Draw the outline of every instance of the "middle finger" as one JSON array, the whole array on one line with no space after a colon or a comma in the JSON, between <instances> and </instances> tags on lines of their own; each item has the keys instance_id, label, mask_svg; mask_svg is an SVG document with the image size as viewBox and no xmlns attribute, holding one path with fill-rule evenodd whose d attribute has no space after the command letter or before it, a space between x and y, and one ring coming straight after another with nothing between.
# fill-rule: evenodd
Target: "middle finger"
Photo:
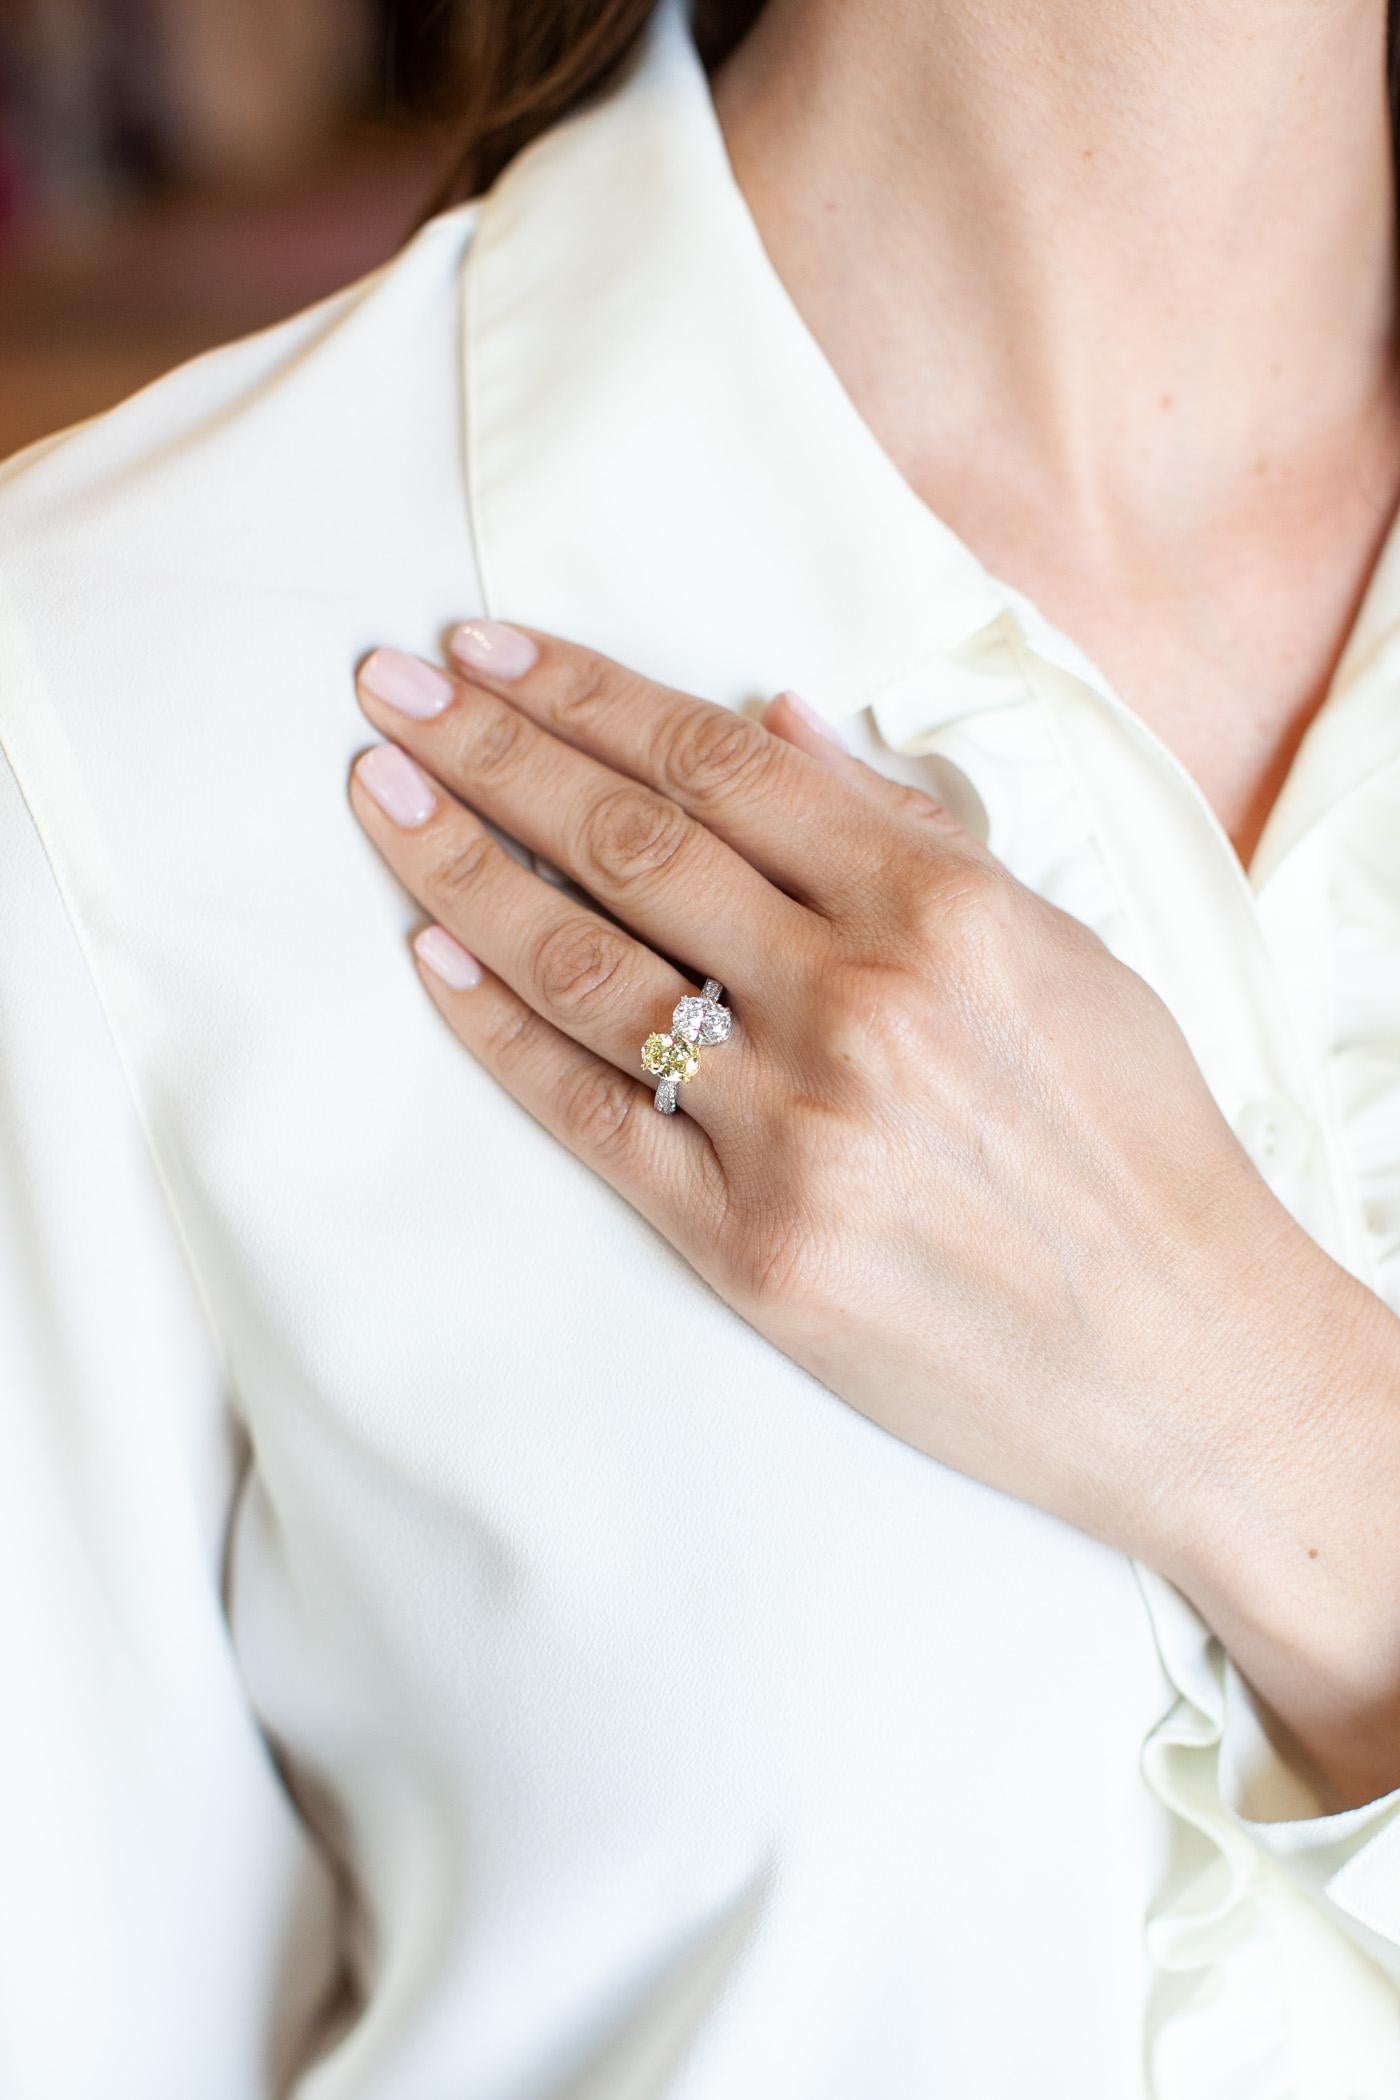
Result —
<instances>
[{"instance_id":1,"label":"middle finger","mask_svg":"<svg viewBox=\"0 0 1400 2100\"><path fill-rule=\"evenodd\" d=\"M649 1031L668 1032L675 1001L699 987L644 944L521 864L474 813L448 794L394 744L380 744L361 754L351 774L351 806L406 890L549 1023L615 1065L642 1078L640 1047ZM711 1130L727 1099L736 1098L732 1085L717 1091L712 1085L685 1088L686 1106ZM731 1083L750 1055L747 1027L725 1048L723 1070Z\"/></svg>"},{"instance_id":2,"label":"middle finger","mask_svg":"<svg viewBox=\"0 0 1400 2100\"><path fill-rule=\"evenodd\" d=\"M525 846L559 866L592 896L656 946L688 963L699 975L714 974L736 988L752 989L802 933L816 930L812 915L668 797L565 743L507 701L394 651L380 649L361 665L357 687L365 714L437 776ZM426 678L437 680L438 711L424 719L390 703L385 693L411 691Z\"/></svg>"}]
</instances>

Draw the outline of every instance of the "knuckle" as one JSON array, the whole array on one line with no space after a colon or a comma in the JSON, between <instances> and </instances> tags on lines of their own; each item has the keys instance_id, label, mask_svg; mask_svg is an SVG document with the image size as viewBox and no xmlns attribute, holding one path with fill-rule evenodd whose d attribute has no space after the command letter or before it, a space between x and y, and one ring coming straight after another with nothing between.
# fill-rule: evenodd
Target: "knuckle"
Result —
<instances>
[{"instance_id":1,"label":"knuckle","mask_svg":"<svg viewBox=\"0 0 1400 2100\"><path fill-rule=\"evenodd\" d=\"M538 1043L542 1025L531 1009L522 1002L512 1002L499 1016L492 1027L485 1047L491 1062L499 1071L508 1072L530 1056Z\"/></svg>"},{"instance_id":2,"label":"knuckle","mask_svg":"<svg viewBox=\"0 0 1400 2100\"><path fill-rule=\"evenodd\" d=\"M551 711L555 722L565 728L586 728L606 706L618 689L619 671L604 655L586 650L574 650L563 667L552 698Z\"/></svg>"},{"instance_id":3,"label":"knuckle","mask_svg":"<svg viewBox=\"0 0 1400 2100\"><path fill-rule=\"evenodd\" d=\"M921 857L902 885L902 915L935 967L957 968L993 951L1000 937L1011 931L1019 912L1021 888L1000 864L966 851L948 851L945 843L929 841L932 850Z\"/></svg>"},{"instance_id":4,"label":"knuckle","mask_svg":"<svg viewBox=\"0 0 1400 2100\"><path fill-rule=\"evenodd\" d=\"M763 776L777 747L773 738L748 720L724 709L705 706L683 709L663 734L660 763L663 780L675 789L683 800L704 804Z\"/></svg>"},{"instance_id":5,"label":"knuckle","mask_svg":"<svg viewBox=\"0 0 1400 2100\"><path fill-rule=\"evenodd\" d=\"M909 1069L929 1048L928 999L914 970L883 962L845 957L831 966L823 980L821 1009L817 1029L827 1060L843 1079L861 1086L889 1084L892 1074Z\"/></svg>"},{"instance_id":6,"label":"knuckle","mask_svg":"<svg viewBox=\"0 0 1400 2100\"><path fill-rule=\"evenodd\" d=\"M631 1137L632 1120L643 1091L639 1084L616 1068L599 1066L587 1068L572 1081L565 1094L562 1119L567 1138L576 1149L601 1157L614 1152Z\"/></svg>"},{"instance_id":7,"label":"knuckle","mask_svg":"<svg viewBox=\"0 0 1400 2100\"><path fill-rule=\"evenodd\" d=\"M953 936L956 945L966 957L983 953L1013 928L1019 904L1019 891L1013 880L994 863L960 855L948 858L940 868L939 878L931 887L930 899L935 925Z\"/></svg>"},{"instance_id":8,"label":"knuckle","mask_svg":"<svg viewBox=\"0 0 1400 2100\"><path fill-rule=\"evenodd\" d=\"M600 920L596 925L572 917L549 928L540 939L534 955L532 977L540 999L556 1019L569 1022L591 1014L615 1000L624 981L628 943Z\"/></svg>"},{"instance_id":9,"label":"knuckle","mask_svg":"<svg viewBox=\"0 0 1400 2100\"><path fill-rule=\"evenodd\" d=\"M448 849L433 868L430 879L430 889L434 897L450 903L473 891L498 868L504 856L503 848L488 832L482 830L471 832Z\"/></svg>"},{"instance_id":10,"label":"knuckle","mask_svg":"<svg viewBox=\"0 0 1400 2100\"><path fill-rule=\"evenodd\" d=\"M739 1262L739 1285L750 1305L771 1311L801 1306L811 1295L821 1266L820 1249L800 1209L774 1211L751 1224L743 1244Z\"/></svg>"},{"instance_id":11,"label":"knuckle","mask_svg":"<svg viewBox=\"0 0 1400 2100\"><path fill-rule=\"evenodd\" d=\"M641 787L626 786L604 793L590 808L583 819L580 855L587 866L618 886L656 877L669 868L684 845L690 826L678 805Z\"/></svg>"},{"instance_id":12,"label":"knuckle","mask_svg":"<svg viewBox=\"0 0 1400 2100\"><path fill-rule=\"evenodd\" d=\"M893 814L917 827L919 835L942 841L964 837L964 827L945 804L921 789L902 783L890 783L890 806Z\"/></svg>"},{"instance_id":13,"label":"knuckle","mask_svg":"<svg viewBox=\"0 0 1400 2100\"><path fill-rule=\"evenodd\" d=\"M519 711L508 703L485 697L462 712L457 755L461 764L474 776L488 776L513 767L517 763L528 724Z\"/></svg>"}]
</instances>

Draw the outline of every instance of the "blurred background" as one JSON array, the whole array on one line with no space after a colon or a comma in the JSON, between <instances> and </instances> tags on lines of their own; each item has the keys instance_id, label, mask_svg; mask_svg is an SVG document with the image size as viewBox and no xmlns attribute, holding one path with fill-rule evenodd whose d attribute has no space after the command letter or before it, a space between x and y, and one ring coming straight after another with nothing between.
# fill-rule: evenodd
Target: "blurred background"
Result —
<instances>
[{"instance_id":1,"label":"blurred background","mask_svg":"<svg viewBox=\"0 0 1400 2100\"><path fill-rule=\"evenodd\" d=\"M464 0L0 0L0 455L103 408L192 353L281 317L370 268L397 248L419 217L451 160L450 88Z\"/></svg>"}]
</instances>

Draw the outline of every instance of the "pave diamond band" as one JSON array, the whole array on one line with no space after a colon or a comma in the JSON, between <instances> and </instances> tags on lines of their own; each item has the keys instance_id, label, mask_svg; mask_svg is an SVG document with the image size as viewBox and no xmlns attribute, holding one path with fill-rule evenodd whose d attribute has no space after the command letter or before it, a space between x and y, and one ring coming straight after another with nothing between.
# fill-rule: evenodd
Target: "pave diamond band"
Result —
<instances>
[{"instance_id":1,"label":"pave diamond band","mask_svg":"<svg viewBox=\"0 0 1400 2100\"><path fill-rule=\"evenodd\" d=\"M659 1078L653 1101L659 1113L675 1113L679 1086L693 1078L699 1069L701 1047L721 1044L730 1037L733 1021L731 1010L722 1004L723 986L717 979L707 978L700 994L683 996L674 1009L670 1032L657 1032L648 1036L641 1049L642 1068Z\"/></svg>"}]
</instances>

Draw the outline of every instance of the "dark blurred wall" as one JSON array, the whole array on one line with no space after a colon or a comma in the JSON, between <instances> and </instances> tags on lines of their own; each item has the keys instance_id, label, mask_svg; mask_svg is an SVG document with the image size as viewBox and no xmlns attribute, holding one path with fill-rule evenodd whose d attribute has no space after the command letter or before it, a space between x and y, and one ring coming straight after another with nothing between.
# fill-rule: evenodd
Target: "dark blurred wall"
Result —
<instances>
[{"instance_id":1,"label":"dark blurred wall","mask_svg":"<svg viewBox=\"0 0 1400 2100\"><path fill-rule=\"evenodd\" d=\"M457 11L442 0L0 0L0 454L100 408L194 351L277 318L374 265L397 246L421 210L451 145L445 94Z\"/></svg>"}]
</instances>

